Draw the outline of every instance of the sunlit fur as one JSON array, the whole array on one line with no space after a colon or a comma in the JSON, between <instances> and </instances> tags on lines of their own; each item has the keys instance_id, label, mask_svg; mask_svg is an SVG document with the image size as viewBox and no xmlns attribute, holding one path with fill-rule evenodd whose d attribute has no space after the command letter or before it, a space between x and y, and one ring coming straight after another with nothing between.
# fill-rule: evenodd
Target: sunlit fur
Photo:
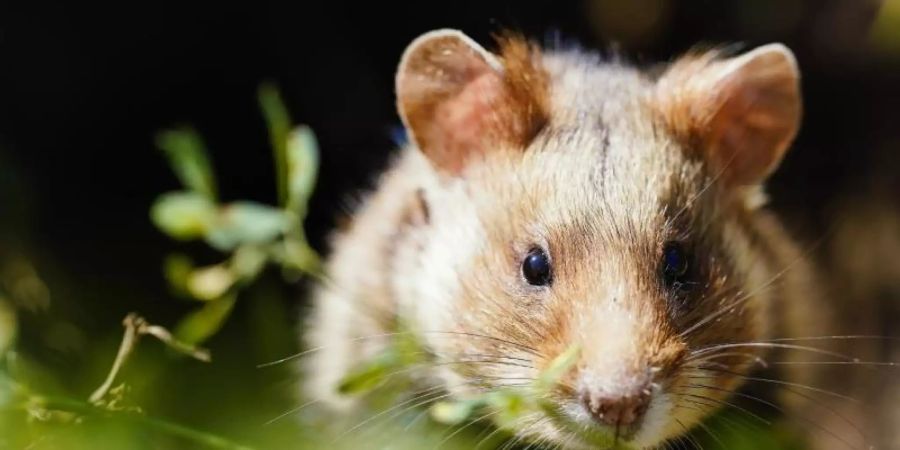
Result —
<instances>
[{"instance_id":1,"label":"sunlit fur","mask_svg":"<svg viewBox=\"0 0 900 450\"><path fill-rule=\"evenodd\" d=\"M594 448L574 434L575 428L599 429L579 403L578 391L583 388L614 392L644 376L652 380L650 409L634 434L621 439L638 448L654 447L691 429L741 385L741 379L754 361L746 355L715 358L715 365L728 371L704 371L690 352L720 343L758 341L778 335L809 334L791 327L805 323L807 278L799 253L774 219L759 209L759 188L732 188L719 181L722 168L707 165L676 138L657 108L656 80L622 63L573 50L546 52L540 61L548 76L549 118L540 131L524 148L496 149L467 164L462 177L442 177L415 146L404 147L390 170L380 177L377 190L363 200L349 229L335 236L327 269L328 279L317 291L304 344L328 349L313 353L304 361L305 395L339 409L353 407L353 402L334 393L336 382L352 366L385 346L398 319L410 324L437 362L473 361L467 364L434 364L417 374L426 385L440 385L458 397L505 385L519 385L534 377L568 346L579 343L583 349L576 365L563 377L551 398L569 424L538 415L521 423L521 437L571 449ZM686 296L676 296L662 284L659 273L662 245L671 239L689 243L695 259L697 285ZM553 264L553 285L539 289L522 281L521 259L535 245L547 249ZM761 354L761 348L740 348L745 354Z\"/></svg>"}]
</instances>

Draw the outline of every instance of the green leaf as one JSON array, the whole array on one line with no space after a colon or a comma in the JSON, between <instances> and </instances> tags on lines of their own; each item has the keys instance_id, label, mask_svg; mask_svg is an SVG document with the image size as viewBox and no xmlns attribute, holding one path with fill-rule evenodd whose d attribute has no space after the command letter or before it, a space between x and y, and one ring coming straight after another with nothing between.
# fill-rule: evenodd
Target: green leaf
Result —
<instances>
[{"instance_id":1,"label":"green leaf","mask_svg":"<svg viewBox=\"0 0 900 450\"><path fill-rule=\"evenodd\" d=\"M157 144L165 153L176 175L185 187L204 196L208 199L214 201L216 197L216 185L210 162L204 143L197 132L189 128L167 131L159 134L157 138Z\"/></svg>"},{"instance_id":2,"label":"green leaf","mask_svg":"<svg viewBox=\"0 0 900 450\"><path fill-rule=\"evenodd\" d=\"M229 268L222 265L214 265L194 270L190 274L186 286L190 294L194 297L201 300L213 300L217 299L226 293L236 282L236 278Z\"/></svg>"},{"instance_id":3,"label":"green leaf","mask_svg":"<svg viewBox=\"0 0 900 450\"><path fill-rule=\"evenodd\" d=\"M363 364L346 375L341 381L338 388L338 392L345 395L356 395L371 391L385 382L387 377L394 369L398 367L398 359L396 354L391 348L370 361Z\"/></svg>"},{"instance_id":4,"label":"green leaf","mask_svg":"<svg viewBox=\"0 0 900 450\"><path fill-rule=\"evenodd\" d=\"M176 295L184 296L189 294L187 287L188 280L191 274L194 269L194 265L190 258L182 254L171 254L166 257L164 263L164 274L166 279Z\"/></svg>"},{"instance_id":5,"label":"green leaf","mask_svg":"<svg viewBox=\"0 0 900 450\"><path fill-rule=\"evenodd\" d=\"M581 349L579 345L573 345L559 355L543 370L535 384L538 391L550 389L554 386L563 375L567 371L576 363Z\"/></svg>"},{"instance_id":6,"label":"green leaf","mask_svg":"<svg viewBox=\"0 0 900 450\"><path fill-rule=\"evenodd\" d=\"M14 403L16 388L13 381L2 371L0 371L0 410L7 408Z\"/></svg>"},{"instance_id":7,"label":"green leaf","mask_svg":"<svg viewBox=\"0 0 900 450\"><path fill-rule=\"evenodd\" d=\"M285 207L290 211L297 213L303 219L308 211L308 203L315 186L319 168L319 152L316 138L312 130L305 126L299 126L292 131L287 142L287 160L288 198Z\"/></svg>"},{"instance_id":8,"label":"green leaf","mask_svg":"<svg viewBox=\"0 0 900 450\"><path fill-rule=\"evenodd\" d=\"M520 392L514 392L507 390L502 390L492 393L489 398L489 402L497 413L494 417L494 422L501 427L509 427L515 424L526 412L530 412L530 402L527 401Z\"/></svg>"},{"instance_id":9,"label":"green leaf","mask_svg":"<svg viewBox=\"0 0 900 450\"><path fill-rule=\"evenodd\" d=\"M302 273L313 274L317 274L320 272L322 263L320 255L303 239L295 239L291 236L284 240L282 249L284 251L277 254L286 269L296 270Z\"/></svg>"},{"instance_id":10,"label":"green leaf","mask_svg":"<svg viewBox=\"0 0 900 450\"><path fill-rule=\"evenodd\" d=\"M231 313L236 299L235 295L231 294L207 303L201 308L189 314L182 319L176 327L174 332L176 339L186 344L192 345L196 345L205 341L209 338L217 333Z\"/></svg>"},{"instance_id":11,"label":"green leaf","mask_svg":"<svg viewBox=\"0 0 900 450\"><path fill-rule=\"evenodd\" d=\"M231 262L231 270L237 276L245 280L249 280L255 278L265 266L267 259L266 253L261 249L255 246L249 245L245 245L237 248L232 257Z\"/></svg>"},{"instance_id":12,"label":"green leaf","mask_svg":"<svg viewBox=\"0 0 900 450\"><path fill-rule=\"evenodd\" d=\"M224 207L221 211L215 226L207 234L207 240L213 246L223 251L232 250L241 244L265 244L271 242L288 230L292 223L291 218L282 210L258 203L242 201L233 203Z\"/></svg>"},{"instance_id":13,"label":"green leaf","mask_svg":"<svg viewBox=\"0 0 900 450\"><path fill-rule=\"evenodd\" d=\"M276 182L279 204L286 205L288 200L287 178L288 174L288 135L290 131L291 123L288 112L275 85L266 83L259 87L258 100L267 124L275 163Z\"/></svg>"},{"instance_id":14,"label":"green leaf","mask_svg":"<svg viewBox=\"0 0 900 450\"><path fill-rule=\"evenodd\" d=\"M0 362L9 349L11 348L17 333L17 323L15 311L10 301L0 295Z\"/></svg>"},{"instance_id":15,"label":"green leaf","mask_svg":"<svg viewBox=\"0 0 900 450\"><path fill-rule=\"evenodd\" d=\"M450 401L443 401L435 403L430 409L431 417L438 422L447 425L457 425L462 423L470 417L478 407L482 406L483 402L479 399L470 399L472 400Z\"/></svg>"},{"instance_id":16,"label":"green leaf","mask_svg":"<svg viewBox=\"0 0 900 450\"><path fill-rule=\"evenodd\" d=\"M151 218L155 225L164 232L175 239L186 240L202 237L213 227L216 221L216 207L208 198L193 192L173 192L161 195L151 208Z\"/></svg>"}]
</instances>

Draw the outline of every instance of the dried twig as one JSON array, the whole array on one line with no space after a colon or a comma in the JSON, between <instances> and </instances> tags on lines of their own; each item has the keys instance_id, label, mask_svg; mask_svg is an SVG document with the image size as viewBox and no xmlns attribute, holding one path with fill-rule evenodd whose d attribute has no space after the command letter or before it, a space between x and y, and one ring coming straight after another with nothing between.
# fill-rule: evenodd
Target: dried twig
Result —
<instances>
[{"instance_id":1,"label":"dried twig","mask_svg":"<svg viewBox=\"0 0 900 450\"><path fill-rule=\"evenodd\" d=\"M142 317L134 313L130 313L122 320L125 331L117 356L104 383L93 392L89 399L91 403L98 404L108 393L122 367L135 348L141 336L146 335L153 336L172 348L201 361L208 362L212 359L208 350L186 344L175 339L169 331L163 327L150 324Z\"/></svg>"}]
</instances>

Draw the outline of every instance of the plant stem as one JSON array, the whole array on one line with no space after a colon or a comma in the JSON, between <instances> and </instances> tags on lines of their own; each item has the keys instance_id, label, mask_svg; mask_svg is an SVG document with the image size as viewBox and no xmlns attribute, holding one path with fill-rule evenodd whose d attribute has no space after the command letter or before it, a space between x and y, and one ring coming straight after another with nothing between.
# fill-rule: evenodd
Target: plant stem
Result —
<instances>
[{"instance_id":1,"label":"plant stem","mask_svg":"<svg viewBox=\"0 0 900 450\"><path fill-rule=\"evenodd\" d=\"M241 450L248 450L252 448L235 443L216 435L159 419L129 412L114 412L76 400L51 397L38 397L41 406L46 409L64 411L84 415L91 415L113 420L120 420L141 425L204 445L210 448Z\"/></svg>"}]
</instances>

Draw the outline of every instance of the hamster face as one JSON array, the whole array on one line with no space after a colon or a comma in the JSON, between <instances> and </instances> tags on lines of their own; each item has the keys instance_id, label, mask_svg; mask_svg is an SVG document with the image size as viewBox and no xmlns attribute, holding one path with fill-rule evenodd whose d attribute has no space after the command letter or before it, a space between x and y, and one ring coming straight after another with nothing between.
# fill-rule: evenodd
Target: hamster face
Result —
<instances>
[{"instance_id":1,"label":"hamster face","mask_svg":"<svg viewBox=\"0 0 900 450\"><path fill-rule=\"evenodd\" d=\"M611 129L608 140L591 132L573 131L571 137L549 136L536 140L527 157L486 162L470 182L434 196L432 204L471 205L466 211L432 209L436 236L423 253L422 264L444 266L445 275L433 277L435 297L423 300L420 322L430 324L430 329L485 336L462 340L433 336L428 345L445 361L473 361L452 367L446 378L449 390L463 394L506 386L519 386L537 377L553 359L574 344L582 349L577 363L563 378L551 397L560 417L551 420L539 414L522 423L521 432L537 437L551 436L559 442L584 438L572 429L586 429L642 447L658 443L698 421L728 395L752 361L745 355L704 355L702 349L721 343L763 340L766 290L760 288L771 274L747 271L743 259L762 259L751 243L751 233L737 205L730 205L702 165L686 160L675 144L647 136L648 140L624 138Z\"/></svg>"},{"instance_id":2,"label":"hamster face","mask_svg":"<svg viewBox=\"0 0 900 450\"><path fill-rule=\"evenodd\" d=\"M769 285L779 269L767 264L765 240L757 233L749 193L774 168L795 130L786 124L796 111L781 111L792 91L771 67L796 70L779 47L722 63L691 60L654 79L616 63L602 64L585 54L560 52L537 57L514 46L496 60L462 35L444 32L421 38L406 52L398 80L401 112L418 148L435 167L438 181L423 190L429 218L418 252L414 314L429 350L436 355L447 390L459 397L501 388L526 389L561 353L576 345L581 352L546 398L551 408L526 415L513 427L520 436L572 448L651 447L688 430L723 404L755 360L757 348L717 348L721 344L759 341L768 337ZM763 57L766 74L754 65Z\"/></svg>"}]
</instances>

